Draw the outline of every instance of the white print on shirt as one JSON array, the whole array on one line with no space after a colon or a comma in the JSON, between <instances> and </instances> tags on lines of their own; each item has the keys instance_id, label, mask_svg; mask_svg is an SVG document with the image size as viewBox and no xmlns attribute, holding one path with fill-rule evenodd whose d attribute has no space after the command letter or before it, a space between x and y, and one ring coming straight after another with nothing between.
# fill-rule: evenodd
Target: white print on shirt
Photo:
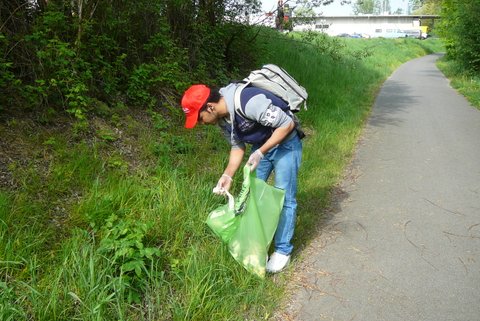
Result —
<instances>
[{"instance_id":1,"label":"white print on shirt","mask_svg":"<svg viewBox=\"0 0 480 321\"><path fill-rule=\"evenodd\" d=\"M262 115L260 120L259 121L263 126L272 127L272 125L278 121L278 119L281 115L281 109L273 105L270 105L267 109Z\"/></svg>"}]
</instances>

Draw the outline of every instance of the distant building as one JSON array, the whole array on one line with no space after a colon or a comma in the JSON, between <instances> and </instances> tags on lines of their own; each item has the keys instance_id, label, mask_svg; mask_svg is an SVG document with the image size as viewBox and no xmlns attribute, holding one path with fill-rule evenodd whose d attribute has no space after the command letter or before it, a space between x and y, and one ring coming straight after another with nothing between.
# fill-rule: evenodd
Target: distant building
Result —
<instances>
[{"instance_id":1,"label":"distant building","mask_svg":"<svg viewBox=\"0 0 480 321\"><path fill-rule=\"evenodd\" d=\"M312 30L322 32L332 36L347 34L351 35L355 34L373 37L389 37L388 35L411 30L421 30L422 20L426 20L433 21L441 17L437 15L358 15L356 16L322 16L314 18L314 23L304 24L296 23L293 29L298 31L307 30Z\"/></svg>"}]
</instances>

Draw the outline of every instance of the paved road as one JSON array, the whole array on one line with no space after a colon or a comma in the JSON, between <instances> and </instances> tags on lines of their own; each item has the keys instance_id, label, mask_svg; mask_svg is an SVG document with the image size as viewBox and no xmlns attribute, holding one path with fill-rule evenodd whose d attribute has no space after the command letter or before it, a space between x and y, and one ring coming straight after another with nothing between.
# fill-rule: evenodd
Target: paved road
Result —
<instances>
[{"instance_id":1,"label":"paved road","mask_svg":"<svg viewBox=\"0 0 480 321\"><path fill-rule=\"evenodd\" d=\"M291 303L280 319L310 321L316 320L409 321L480 321L480 113L450 87L448 82L435 65L436 55L430 55L405 63L386 81L377 99L347 178L337 193L337 210L322 229L322 233L303 256L307 257L297 273Z\"/></svg>"}]
</instances>

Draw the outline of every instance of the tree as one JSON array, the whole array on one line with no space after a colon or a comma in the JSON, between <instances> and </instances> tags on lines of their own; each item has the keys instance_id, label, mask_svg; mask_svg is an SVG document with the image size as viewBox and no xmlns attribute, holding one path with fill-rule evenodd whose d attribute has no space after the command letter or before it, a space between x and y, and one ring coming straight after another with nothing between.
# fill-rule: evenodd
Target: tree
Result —
<instances>
[{"instance_id":1,"label":"tree","mask_svg":"<svg viewBox=\"0 0 480 321\"><path fill-rule=\"evenodd\" d=\"M374 14L375 12L377 0L357 0L357 1L353 6L353 11L354 15L363 14Z\"/></svg>"},{"instance_id":2,"label":"tree","mask_svg":"<svg viewBox=\"0 0 480 321\"><path fill-rule=\"evenodd\" d=\"M389 14L391 10L390 4L390 0L357 0L357 1L353 6L353 11L355 15L362 14L372 14L376 15L388 13Z\"/></svg>"},{"instance_id":3,"label":"tree","mask_svg":"<svg viewBox=\"0 0 480 321\"><path fill-rule=\"evenodd\" d=\"M0 95L0 105L15 105L41 112L47 110L66 111L80 118L100 101L109 104L114 104L118 101L151 107L159 103L161 99L176 92L191 81L206 81L212 83L220 83L232 77L230 73L234 71L252 69L256 61L252 38L253 30L247 26L248 15L260 9L259 0L94 0L9 0L0 2L0 91L7 95Z\"/></svg>"},{"instance_id":4,"label":"tree","mask_svg":"<svg viewBox=\"0 0 480 321\"><path fill-rule=\"evenodd\" d=\"M192 81L203 81L213 85L223 83L237 76L233 73L249 71L257 64L258 51L252 38L258 33L248 24L249 16L260 10L260 0L18 0L2 1L0 3L0 96L0 105L5 106L15 105L29 110L67 112L81 119L99 103L113 105L124 102L148 108L160 105L162 100L172 96ZM302 0L307 9L302 12L306 15L312 14L313 8L334 2L331 0ZM335 0L345 2L349 0Z\"/></svg>"},{"instance_id":5,"label":"tree","mask_svg":"<svg viewBox=\"0 0 480 321\"><path fill-rule=\"evenodd\" d=\"M302 24L314 24L315 20L316 14L311 5L307 0L301 0L297 2L298 6L294 8L294 15L295 13L296 22Z\"/></svg>"},{"instance_id":6,"label":"tree","mask_svg":"<svg viewBox=\"0 0 480 321\"><path fill-rule=\"evenodd\" d=\"M414 12L420 8L423 4L424 0L409 0L409 10L410 12Z\"/></svg>"},{"instance_id":7,"label":"tree","mask_svg":"<svg viewBox=\"0 0 480 321\"><path fill-rule=\"evenodd\" d=\"M377 1L378 8L378 12L381 14L390 14L391 11L390 0L381 0Z\"/></svg>"},{"instance_id":8,"label":"tree","mask_svg":"<svg viewBox=\"0 0 480 321\"><path fill-rule=\"evenodd\" d=\"M441 34L445 39L447 50L447 56L458 61L468 69L476 73L480 72L480 28L478 28L478 18L480 15L480 2L477 0L465 0L461 1L449 0L444 0L442 7L442 19L440 23L440 30Z\"/></svg>"},{"instance_id":9,"label":"tree","mask_svg":"<svg viewBox=\"0 0 480 321\"><path fill-rule=\"evenodd\" d=\"M410 7L413 14L424 15L436 15L440 14L441 10L441 0L410 0Z\"/></svg>"}]
</instances>

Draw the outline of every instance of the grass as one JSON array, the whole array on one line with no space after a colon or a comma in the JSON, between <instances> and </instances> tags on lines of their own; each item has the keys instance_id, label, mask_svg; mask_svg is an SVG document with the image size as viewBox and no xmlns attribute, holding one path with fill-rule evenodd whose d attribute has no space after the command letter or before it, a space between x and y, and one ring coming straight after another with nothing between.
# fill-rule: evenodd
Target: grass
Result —
<instances>
[{"instance_id":1,"label":"grass","mask_svg":"<svg viewBox=\"0 0 480 321\"><path fill-rule=\"evenodd\" d=\"M108 116L91 118L87 126L61 120L54 126L40 125L28 120L14 119L0 123L0 134L9 148L9 157L2 160L0 170L8 167L9 184L0 188L0 320L267 320L281 299L288 273L272 278L259 279L249 274L232 259L226 249L208 229L204 222L208 213L225 201L210 192L225 164L228 148L216 128L203 128L192 131L181 129L183 116L178 106L171 106L168 121L161 112L140 113L133 110L111 110ZM377 90L386 77L403 62L441 48L438 42L409 40L355 39L337 40L295 36L284 37L269 31L256 39L263 50L263 60L283 66L309 90L309 110L299 114L307 130L299 188L299 215L295 238L296 256L301 258L301 249L308 244L326 217L324 213L329 197L351 156Z\"/></svg>"},{"instance_id":2,"label":"grass","mask_svg":"<svg viewBox=\"0 0 480 321\"><path fill-rule=\"evenodd\" d=\"M450 79L450 83L452 87L458 90L472 105L478 109L480 109L480 76L476 73L469 72L461 65L457 62L452 60L447 60L444 56L444 58L438 60L437 65L442 72Z\"/></svg>"}]
</instances>

